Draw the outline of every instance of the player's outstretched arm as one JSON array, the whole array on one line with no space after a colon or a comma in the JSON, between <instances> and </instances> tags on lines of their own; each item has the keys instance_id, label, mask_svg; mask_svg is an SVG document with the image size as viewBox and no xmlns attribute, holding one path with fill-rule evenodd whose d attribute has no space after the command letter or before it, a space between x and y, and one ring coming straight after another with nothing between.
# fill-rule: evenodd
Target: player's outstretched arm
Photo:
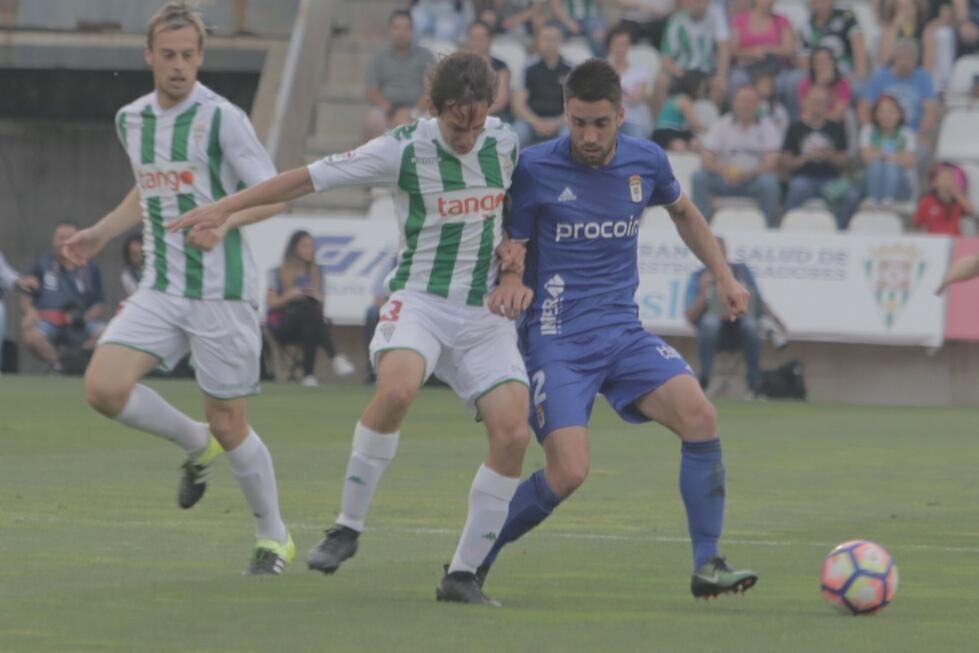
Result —
<instances>
[{"instance_id":1,"label":"player's outstretched arm","mask_svg":"<svg viewBox=\"0 0 979 653\"><path fill-rule=\"evenodd\" d=\"M517 319L522 311L529 307L533 299L534 292L523 284L521 276L513 272L501 272L499 283L488 299L487 307L492 313L502 315L512 320Z\"/></svg>"},{"instance_id":2,"label":"player's outstretched arm","mask_svg":"<svg viewBox=\"0 0 979 653\"><path fill-rule=\"evenodd\" d=\"M942 294L947 287L953 284L971 279L979 276L979 253L961 258L950 266L936 292L937 295Z\"/></svg>"},{"instance_id":3,"label":"player's outstretched arm","mask_svg":"<svg viewBox=\"0 0 979 653\"><path fill-rule=\"evenodd\" d=\"M139 225L141 221L141 212L138 189L134 187L125 197L116 208L98 221L95 225L79 231L64 245L63 252L64 256L75 265L81 266L101 251L107 243L117 236Z\"/></svg>"},{"instance_id":4,"label":"player's outstretched arm","mask_svg":"<svg viewBox=\"0 0 979 653\"><path fill-rule=\"evenodd\" d=\"M197 227L190 232L187 237L190 244L204 251L209 251L224 239L228 233L235 229L255 223L284 212L287 207L286 203L276 203L278 204L266 205L257 207L232 214L226 222L221 226L214 229Z\"/></svg>"},{"instance_id":5,"label":"player's outstretched arm","mask_svg":"<svg viewBox=\"0 0 979 653\"><path fill-rule=\"evenodd\" d=\"M728 307L730 319L734 319L747 311L750 292L736 280L705 218L687 196L682 193L677 201L665 207L673 220L679 234L684 242L697 257L710 271L716 281L719 298Z\"/></svg>"},{"instance_id":6,"label":"player's outstretched arm","mask_svg":"<svg viewBox=\"0 0 979 653\"><path fill-rule=\"evenodd\" d=\"M216 228L225 224L233 214L265 205L273 205L289 201L314 192L314 187L308 169L304 166L287 171L254 186L228 196L214 203L196 208L167 225L167 230L173 232L189 227L200 228Z\"/></svg>"}]
</instances>

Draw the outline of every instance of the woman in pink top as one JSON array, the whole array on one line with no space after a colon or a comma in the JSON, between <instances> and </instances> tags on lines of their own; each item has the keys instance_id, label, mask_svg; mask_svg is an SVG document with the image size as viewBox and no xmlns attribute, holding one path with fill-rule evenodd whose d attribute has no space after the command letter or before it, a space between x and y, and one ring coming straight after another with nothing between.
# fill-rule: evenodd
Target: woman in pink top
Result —
<instances>
[{"instance_id":1,"label":"woman in pink top","mask_svg":"<svg viewBox=\"0 0 979 653\"><path fill-rule=\"evenodd\" d=\"M801 80L798 87L798 97L801 105L811 86L818 85L826 87L830 92L834 102L828 113L828 118L834 121L843 122L852 98L852 91L850 82L838 67L831 50L824 47L816 47L810 57L810 70L809 75Z\"/></svg>"},{"instance_id":2,"label":"woman in pink top","mask_svg":"<svg viewBox=\"0 0 979 653\"><path fill-rule=\"evenodd\" d=\"M780 69L790 62L796 50L795 35L790 22L783 16L773 12L774 0L754 0L752 10L735 15L731 21L732 45L732 52L735 62L731 75L731 93L750 81L749 71L752 66L763 65L776 66Z\"/></svg>"}]
</instances>

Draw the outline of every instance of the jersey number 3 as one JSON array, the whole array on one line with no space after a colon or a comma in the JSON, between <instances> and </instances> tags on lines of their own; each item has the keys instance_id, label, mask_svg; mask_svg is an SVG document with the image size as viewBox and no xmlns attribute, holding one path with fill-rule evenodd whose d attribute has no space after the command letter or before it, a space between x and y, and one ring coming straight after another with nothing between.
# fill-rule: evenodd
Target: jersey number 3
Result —
<instances>
[{"instance_id":1,"label":"jersey number 3","mask_svg":"<svg viewBox=\"0 0 979 653\"><path fill-rule=\"evenodd\" d=\"M385 304L383 312L379 315L379 322L394 322L399 319L402 306L402 301L398 300L391 300Z\"/></svg>"}]
</instances>

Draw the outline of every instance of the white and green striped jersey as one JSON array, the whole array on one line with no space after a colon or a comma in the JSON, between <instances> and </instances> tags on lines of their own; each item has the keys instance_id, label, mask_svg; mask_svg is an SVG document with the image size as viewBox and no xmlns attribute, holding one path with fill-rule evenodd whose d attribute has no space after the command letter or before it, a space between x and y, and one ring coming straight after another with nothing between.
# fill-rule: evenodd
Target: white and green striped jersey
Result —
<instances>
[{"instance_id":1,"label":"white and green striped jersey","mask_svg":"<svg viewBox=\"0 0 979 653\"><path fill-rule=\"evenodd\" d=\"M489 289L495 285L498 272L494 251L501 238L504 199L517 158L518 147L516 135L497 118L490 117L471 151L464 155L456 154L443 140L436 119L425 119L398 128L354 150L324 158L309 166L309 173L317 192L343 186L368 185L393 187L395 209L400 231L399 262L388 281L390 291L407 289L427 292L458 304L481 307Z\"/></svg>"},{"instance_id":2,"label":"white and green striped jersey","mask_svg":"<svg viewBox=\"0 0 979 653\"><path fill-rule=\"evenodd\" d=\"M256 305L258 297L256 266L244 237L238 230L230 231L223 243L207 253L186 243L186 233L166 233L164 225L195 207L213 202L240 188L258 183L275 175L275 168L243 111L198 82L189 97L178 105L165 110L159 106L155 92L142 97L119 110L115 118L118 134L133 166L143 215L144 272L140 286L191 299L243 300Z\"/></svg>"}]
</instances>

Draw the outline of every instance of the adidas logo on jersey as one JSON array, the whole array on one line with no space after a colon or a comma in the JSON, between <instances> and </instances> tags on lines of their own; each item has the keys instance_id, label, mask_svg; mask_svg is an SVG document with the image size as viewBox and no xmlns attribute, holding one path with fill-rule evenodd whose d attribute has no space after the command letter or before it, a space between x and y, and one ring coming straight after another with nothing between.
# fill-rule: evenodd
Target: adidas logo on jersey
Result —
<instances>
[{"instance_id":1,"label":"adidas logo on jersey","mask_svg":"<svg viewBox=\"0 0 979 653\"><path fill-rule=\"evenodd\" d=\"M564 191L560 194L558 198L558 202L564 202L573 201L577 199L575 194L569 187L565 187Z\"/></svg>"}]
</instances>

